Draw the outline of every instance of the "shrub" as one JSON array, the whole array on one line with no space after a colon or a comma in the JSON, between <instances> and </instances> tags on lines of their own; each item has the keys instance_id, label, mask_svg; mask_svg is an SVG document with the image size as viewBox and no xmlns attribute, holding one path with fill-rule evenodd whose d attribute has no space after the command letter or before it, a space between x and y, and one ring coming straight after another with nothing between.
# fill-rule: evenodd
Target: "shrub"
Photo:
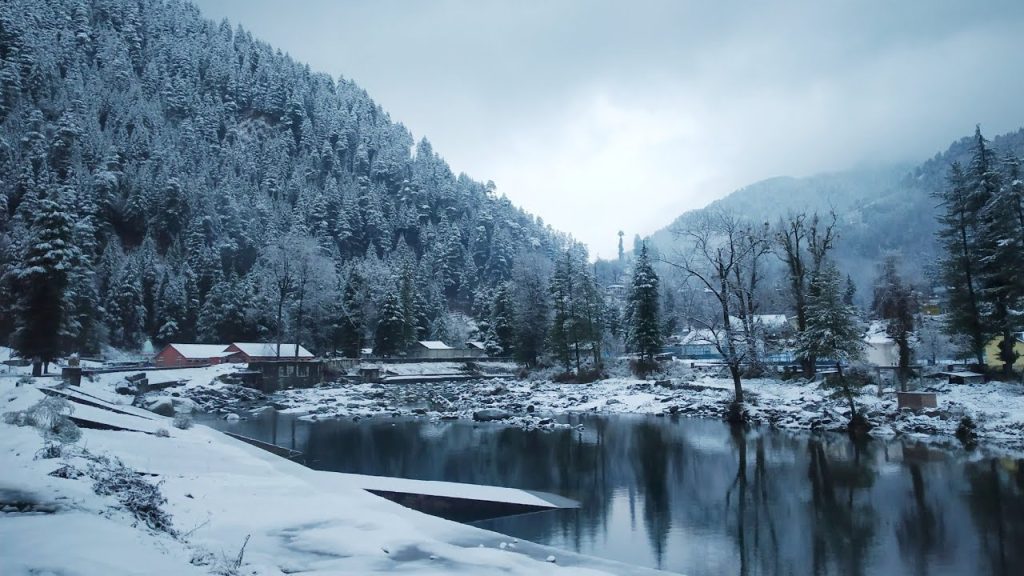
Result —
<instances>
[{"instance_id":1,"label":"shrub","mask_svg":"<svg viewBox=\"0 0 1024 576\"><path fill-rule=\"evenodd\" d=\"M976 430L977 426L974 420L970 416L966 415L961 418L961 419L955 434L958 439L965 445L972 445L977 439L978 435Z\"/></svg>"},{"instance_id":2,"label":"shrub","mask_svg":"<svg viewBox=\"0 0 1024 576\"><path fill-rule=\"evenodd\" d=\"M170 437L169 431L165 428L160 428L155 431L155 436L163 438L167 438Z\"/></svg>"},{"instance_id":3,"label":"shrub","mask_svg":"<svg viewBox=\"0 0 1024 576\"><path fill-rule=\"evenodd\" d=\"M659 367L658 362L654 360L644 359L632 359L630 362L630 366L631 372L641 378L645 378L649 375L657 371Z\"/></svg>"},{"instance_id":4,"label":"shrub","mask_svg":"<svg viewBox=\"0 0 1024 576\"><path fill-rule=\"evenodd\" d=\"M143 522L151 529L165 532L175 537L177 532L173 529L171 516L161 507L167 501L161 492L159 483L155 485L148 482L134 470L123 464L119 459L100 456L95 458L95 463L89 466L88 474L94 481L93 490L97 495L112 495L139 521Z\"/></svg>"},{"instance_id":5,"label":"shrub","mask_svg":"<svg viewBox=\"0 0 1024 576\"><path fill-rule=\"evenodd\" d=\"M20 426L31 426L37 429L47 444L62 445L76 442L81 436L81 431L75 423L69 417L73 412L73 405L62 397L46 396L34 405L23 411L8 412L4 414L4 422ZM47 453L56 451L56 456L61 455L59 446L47 449Z\"/></svg>"}]
</instances>

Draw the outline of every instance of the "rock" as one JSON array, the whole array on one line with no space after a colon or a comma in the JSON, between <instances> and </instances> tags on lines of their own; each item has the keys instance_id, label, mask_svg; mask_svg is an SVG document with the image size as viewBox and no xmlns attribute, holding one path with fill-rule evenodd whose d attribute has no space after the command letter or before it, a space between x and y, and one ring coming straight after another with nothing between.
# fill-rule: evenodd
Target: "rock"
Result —
<instances>
[{"instance_id":1,"label":"rock","mask_svg":"<svg viewBox=\"0 0 1024 576\"><path fill-rule=\"evenodd\" d=\"M605 403L606 406L616 405L618 404L622 404L622 401L619 400L615 398L609 398Z\"/></svg>"},{"instance_id":2,"label":"rock","mask_svg":"<svg viewBox=\"0 0 1024 576\"><path fill-rule=\"evenodd\" d=\"M195 402L186 398L174 397L172 396L171 400L175 413L180 413L191 414L198 411Z\"/></svg>"},{"instance_id":3,"label":"rock","mask_svg":"<svg viewBox=\"0 0 1024 576\"><path fill-rule=\"evenodd\" d=\"M668 412L673 415L678 414L680 410L678 405L673 405L668 408Z\"/></svg>"},{"instance_id":4,"label":"rock","mask_svg":"<svg viewBox=\"0 0 1024 576\"><path fill-rule=\"evenodd\" d=\"M146 409L157 414L164 416L173 417L175 414L173 399L169 397L160 397L147 404Z\"/></svg>"},{"instance_id":5,"label":"rock","mask_svg":"<svg viewBox=\"0 0 1024 576\"><path fill-rule=\"evenodd\" d=\"M531 414L535 412L535 408L534 405L531 404L527 406L526 411L527 413L531 413Z\"/></svg>"},{"instance_id":6,"label":"rock","mask_svg":"<svg viewBox=\"0 0 1024 576\"><path fill-rule=\"evenodd\" d=\"M135 395L138 390L136 386L132 383L126 380L115 385L115 391L117 394L128 395Z\"/></svg>"},{"instance_id":7,"label":"rock","mask_svg":"<svg viewBox=\"0 0 1024 576\"><path fill-rule=\"evenodd\" d=\"M549 555L546 559L547 562L552 563L556 563L556 557L553 555Z\"/></svg>"},{"instance_id":8,"label":"rock","mask_svg":"<svg viewBox=\"0 0 1024 576\"><path fill-rule=\"evenodd\" d=\"M234 413L229 413L224 416L225 421L235 422L240 420L240 418L238 414Z\"/></svg>"},{"instance_id":9,"label":"rock","mask_svg":"<svg viewBox=\"0 0 1024 576\"><path fill-rule=\"evenodd\" d=\"M665 379L663 380L655 380L654 385L662 387L671 388L672 384L671 380Z\"/></svg>"},{"instance_id":10,"label":"rock","mask_svg":"<svg viewBox=\"0 0 1024 576\"><path fill-rule=\"evenodd\" d=\"M425 415L427 414L427 410L423 408L416 408L412 410L413 413L417 415Z\"/></svg>"},{"instance_id":11,"label":"rock","mask_svg":"<svg viewBox=\"0 0 1024 576\"><path fill-rule=\"evenodd\" d=\"M540 426L544 426L549 425L553 423L553 419L549 418L546 418L539 420L537 424Z\"/></svg>"},{"instance_id":12,"label":"rock","mask_svg":"<svg viewBox=\"0 0 1024 576\"><path fill-rule=\"evenodd\" d=\"M493 408L489 408L473 412L473 421L485 422L509 419L512 415L503 409Z\"/></svg>"}]
</instances>

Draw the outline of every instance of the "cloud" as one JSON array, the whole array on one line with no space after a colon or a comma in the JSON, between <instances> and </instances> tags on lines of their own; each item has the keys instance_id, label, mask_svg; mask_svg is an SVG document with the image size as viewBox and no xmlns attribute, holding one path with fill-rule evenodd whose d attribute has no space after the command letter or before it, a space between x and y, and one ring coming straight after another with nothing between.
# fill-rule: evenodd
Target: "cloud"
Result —
<instances>
[{"instance_id":1,"label":"cloud","mask_svg":"<svg viewBox=\"0 0 1024 576\"><path fill-rule=\"evenodd\" d=\"M690 2L670 0L623 2L580 0L510 2L454 0L426 3L363 0L350 2L309 1L287 6L264 0L200 0L197 5L212 18L229 17L316 70L352 78L418 137L426 135L455 171L494 182L513 201L589 244L592 252L614 255L618 232L648 234L686 209L698 207L756 180L779 175L801 176L861 164L925 159L981 123L990 136L1020 126L1024 60L1018 38L1024 26L1024 3L1012 1L971 4L938 1Z\"/></svg>"}]
</instances>

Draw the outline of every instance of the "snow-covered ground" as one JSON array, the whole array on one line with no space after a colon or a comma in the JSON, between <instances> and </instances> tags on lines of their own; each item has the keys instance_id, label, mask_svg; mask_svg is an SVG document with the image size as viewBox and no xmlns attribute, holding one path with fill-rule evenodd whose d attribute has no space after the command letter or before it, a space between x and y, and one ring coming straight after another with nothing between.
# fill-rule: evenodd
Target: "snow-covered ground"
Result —
<instances>
[{"instance_id":1,"label":"snow-covered ground","mask_svg":"<svg viewBox=\"0 0 1024 576\"><path fill-rule=\"evenodd\" d=\"M509 412L511 424L526 426L558 426L550 417L565 412L672 414L721 418L733 396L732 380L707 373L687 379L673 379L658 385L655 381L620 378L585 384L563 384L546 381L502 381L496 379L454 383L341 385L283 392L273 397L276 405L290 411L308 413L313 417L370 416L375 414L414 411L435 417L470 417L479 410L491 408ZM855 401L876 427L872 434L888 436L902 433L919 437L954 435L963 415L969 415L976 421L981 438L1016 447L1024 445L1024 389L1020 385L995 382L975 385L935 385L939 407L918 412L898 411L893 392L877 397L874 386L867 386ZM848 420L847 402L815 382L752 379L743 381L747 410L751 421L788 429L806 429L843 430Z\"/></svg>"},{"instance_id":2,"label":"snow-covered ground","mask_svg":"<svg viewBox=\"0 0 1024 576\"><path fill-rule=\"evenodd\" d=\"M0 574L250 574L257 575L295 573L368 574L400 572L420 574L653 574L653 572L555 550L412 511L359 489L344 475L315 471L230 438L201 425L182 431L155 414L166 425L167 435L89 429L58 458L41 457L42 439L35 428L0 422ZM166 500L159 508L171 516L171 529L131 513L125 490L101 496L94 486L120 470L120 481L156 485ZM35 387L0 381L0 404L4 412L24 410L44 397ZM105 394L104 383L86 383L81 392L93 395Z\"/></svg>"}]
</instances>

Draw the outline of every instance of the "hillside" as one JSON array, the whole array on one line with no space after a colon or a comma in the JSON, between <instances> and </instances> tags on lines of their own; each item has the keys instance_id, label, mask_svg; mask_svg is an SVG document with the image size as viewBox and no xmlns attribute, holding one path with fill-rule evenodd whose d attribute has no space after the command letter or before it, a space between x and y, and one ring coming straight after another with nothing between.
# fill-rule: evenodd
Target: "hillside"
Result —
<instances>
[{"instance_id":1,"label":"hillside","mask_svg":"<svg viewBox=\"0 0 1024 576\"><path fill-rule=\"evenodd\" d=\"M835 254L841 269L850 274L860 287L867 289L875 273L874 267L886 253L899 253L909 273L920 278L928 274L927 268L937 259L939 247L935 240L937 202L931 195L943 187L950 164L955 161L966 162L969 154L970 137L965 137L916 167L905 165L857 169L802 178L780 177L761 181L736 191L704 208L683 213L673 223L651 235L654 245L665 253L670 253L675 245L672 230L685 225L707 211L723 209L757 221L775 222L789 213L835 210L839 219L840 237ZM1012 151L1018 155L1024 153L1024 128L992 139L993 148L1000 154Z\"/></svg>"},{"instance_id":2,"label":"hillside","mask_svg":"<svg viewBox=\"0 0 1024 576\"><path fill-rule=\"evenodd\" d=\"M95 351L105 344L131 349L145 342L267 340L280 331L318 351L357 347L370 337L389 296L402 307L404 338L457 338L464 325L451 310L470 311L480 296L512 276L513 263L526 258L548 259L566 239L495 192L491 186L454 173L425 138L418 142L353 82L320 74L230 24L207 21L194 6L175 0L13 0L0 3L0 284L0 311L24 311L32 302L18 301L33 273L52 275L35 285L67 286L59 326L65 350ZM17 314L0 314L0 343L9 343L18 330ZM31 247L66 245L69 250L36 255ZM34 254L50 264L31 269Z\"/></svg>"}]
</instances>

